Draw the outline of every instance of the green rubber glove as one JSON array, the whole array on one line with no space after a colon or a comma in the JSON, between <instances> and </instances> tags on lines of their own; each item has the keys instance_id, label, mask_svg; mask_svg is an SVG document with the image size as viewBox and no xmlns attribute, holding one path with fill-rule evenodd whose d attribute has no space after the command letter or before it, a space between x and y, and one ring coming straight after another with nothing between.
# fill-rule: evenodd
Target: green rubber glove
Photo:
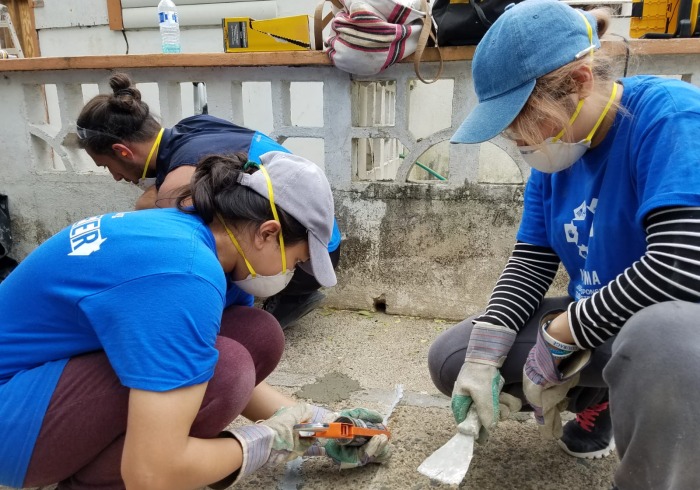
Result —
<instances>
[{"instance_id":1,"label":"green rubber glove","mask_svg":"<svg viewBox=\"0 0 700 490\"><path fill-rule=\"evenodd\" d=\"M370 463L381 464L385 462L390 458L392 447L387 436L382 434L371 438L367 443L359 447L340 445L335 440L329 440L324 446L326 455L338 463L341 469L352 468L365 465Z\"/></svg>"}]
</instances>

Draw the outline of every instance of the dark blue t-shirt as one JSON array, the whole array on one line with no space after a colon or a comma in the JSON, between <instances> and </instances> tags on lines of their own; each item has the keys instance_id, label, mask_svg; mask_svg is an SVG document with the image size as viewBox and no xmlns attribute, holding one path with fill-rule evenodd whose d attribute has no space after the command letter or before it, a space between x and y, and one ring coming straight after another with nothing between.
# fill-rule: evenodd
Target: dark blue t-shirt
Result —
<instances>
[{"instance_id":1,"label":"dark blue t-shirt","mask_svg":"<svg viewBox=\"0 0 700 490\"><path fill-rule=\"evenodd\" d=\"M670 206L700 206L700 89L682 81L646 76L621 79L624 89L621 104L625 109L618 112L614 123L602 143L590 150L570 168L553 174L545 174L533 169L525 191L524 211L517 238L521 241L551 248L558 254L570 277L568 292L576 300L589 297L642 257L646 250L644 219L652 210Z\"/></svg>"},{"instance_id":2,"label":"dark blue t-shirt","mask_svg":"<svg viewBox=\"0 0 700 490\"><path fill-rule=\"evenodd\" d=\"M290 151L264 134L209 115L195 115L182 120L173 127L164 129L163 135L158 150L156 165L157 173L155 186L160 187L169 172L183 165L195 165L204 157L208 155L221 154L225 155L240 152L247 154L248 159L259 163L259 156L269 151Z\"/></svg>"},{"instance_id":3,"label":"dark blue t-shirt","mask_svg":"<svg viewBox=\"0 0 700 490\"><path fill-rule=\"evenodd\" d=\"M122 384L130 388L154 391L165 391L206 382L212 377L219 356L215 345L225 301L226 279L217 257L214 237L199 217L170 208L109 214L84 219L59 232L36 249L0 284L0 455L0 484L21 487L46 409L65 365L70 358L94 351L104 351Z\"/></svg>"}]
</instances>

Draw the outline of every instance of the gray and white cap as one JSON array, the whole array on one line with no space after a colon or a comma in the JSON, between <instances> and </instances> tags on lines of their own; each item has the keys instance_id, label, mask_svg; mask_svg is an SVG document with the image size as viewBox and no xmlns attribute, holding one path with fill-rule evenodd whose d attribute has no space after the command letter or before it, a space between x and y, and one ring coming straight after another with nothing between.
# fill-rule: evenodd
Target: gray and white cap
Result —
<instances>
[{"instance_id":1,"label":"gray and white cap","mask_svg":"<svg viewBox=\"0 0 700 490\"><path fill-rule=\"evenodd\" d=\"M308 230L308 240L310 256L310 268L303 268L310 272L322 286L331 287L335 285L337 280L327 247L331 238L334 222L334 203L330 185L323 171L314 163L302 157L281 151L271 151L260 156L260 163L265 166L271 181L275 205L293 217ZM262 170L249 174L242 174L238 182L268 199L268 185Z\"/></svg>"}]
</instances>

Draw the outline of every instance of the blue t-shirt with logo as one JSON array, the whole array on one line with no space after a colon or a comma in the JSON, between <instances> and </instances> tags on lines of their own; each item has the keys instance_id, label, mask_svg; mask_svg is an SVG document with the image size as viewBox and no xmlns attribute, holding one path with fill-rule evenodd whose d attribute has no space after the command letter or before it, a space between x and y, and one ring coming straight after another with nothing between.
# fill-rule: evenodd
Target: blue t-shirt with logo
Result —
<instances>
[{"instance_id":1,"label":"blue t-shirt with logo","mask_svg":"<svg viewBox=\"0 0 700 490\"><path fill-rule=\"evenodd\" d=\"M620 80L624 87L621 105L626 109L617 113L614 123L602 143L590 150L570 168L553 174L546 174L533 169L525 191L524 211L517 237L520 241L551 248L558 254L570 277L568 292L576 300L591 296L643 256L647 248L643 221L652 210L672 206L700 206L700 89L682 81L648 76L637 76Z\"/></svg>"},{"instance_id":2,"label":"blue t-shirt with logo","mask_svg":"<svg viewBox=\"0 0 700 490\"><path fill-rule=\"evenodd\" d=\"M157 171L156 186L160 187L169 172L182 165L195 165L205 156L215 154L227 154L242 152L247 154L249 160L260 163L260 156L270 151L279 151L288 152L290 151L266 135L248 128L242 127L225 120L209 115L196 115L184 119L173 127L164 129L156 161ZM240 304L252 306L254 298L231 283L228 304ZM329 253L337 250L341 241L341 232L335 219L332 234L328 247Z\"/></svg>"},{"instance_id":3,"label":"blue t-shirt with logo","mask_svg":"<svg viewBox=\"0 0 700 490\"><path fill-rule=\"evenodd\" d=\"M0 473L0 484L21 487L47 406L65 365L72 356L103 350L122 384L130 388L161 392L205 382L212 377L218 357L215 345L225 301L226 279L217 257L214 237L199 217L170 208L108 214L84 219L61 231L33 251L0 285Z\"/></svg>"}]
</instances>

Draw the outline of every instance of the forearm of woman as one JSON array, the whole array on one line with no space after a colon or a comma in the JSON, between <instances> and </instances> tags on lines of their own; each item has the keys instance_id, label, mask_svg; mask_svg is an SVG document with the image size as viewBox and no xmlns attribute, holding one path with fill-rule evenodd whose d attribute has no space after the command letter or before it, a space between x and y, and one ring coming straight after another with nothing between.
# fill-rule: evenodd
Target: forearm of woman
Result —
<instances>
[{"instance_id":1,"label":"forearm of woman","mask_svg":"<svg viewBox=\"0 0 700 490\"><path fill-rule=\"evenodd\" d=\"M156 207L156 200L158 192L155 185L153 185L146 190L137 200L135 204L135 210L151 209Z\"/></svg>"},{"instance_id":2,"label":"forearm of woman","mask_svg":"<svg viewBox=\"0 0 700 490\"><path fill-rule=\"evenodd\" d=\"M235 439L227 438L201 439L190 437L189 433L202 401L206 387L206 383L165 392L154 392L131 389L127 429L121 468L122 477L128 489L169 490L179 489L186 490L196 489L221 480L237 470L242 464L242 448Z\"/></svg>"},{"instance_id":3,"label":"forearm of woman","mask_svg":"<svg viewBox=\"0 0 700 490\"><path fill-rule=\"evenodd\" d=\"M264 420L270 418L278 410L283 407L290 407L296 405L297 401L281 393L265 382L263 381L255 387L249 402L242 414L245 417L252 421Z\"/></svg>"},{"instance_id":4,"label":"forearm of woman","mask_svg":"<svg viewBox=\"0 0 700 490\"><path fill-rule=\"evenodd\" d=\"M564 312L552 320L547 329L547 333L556 340L568 344L575 344L574 338L572 334L569 322L568 312Z\"/></svg>"}]
</instances>

